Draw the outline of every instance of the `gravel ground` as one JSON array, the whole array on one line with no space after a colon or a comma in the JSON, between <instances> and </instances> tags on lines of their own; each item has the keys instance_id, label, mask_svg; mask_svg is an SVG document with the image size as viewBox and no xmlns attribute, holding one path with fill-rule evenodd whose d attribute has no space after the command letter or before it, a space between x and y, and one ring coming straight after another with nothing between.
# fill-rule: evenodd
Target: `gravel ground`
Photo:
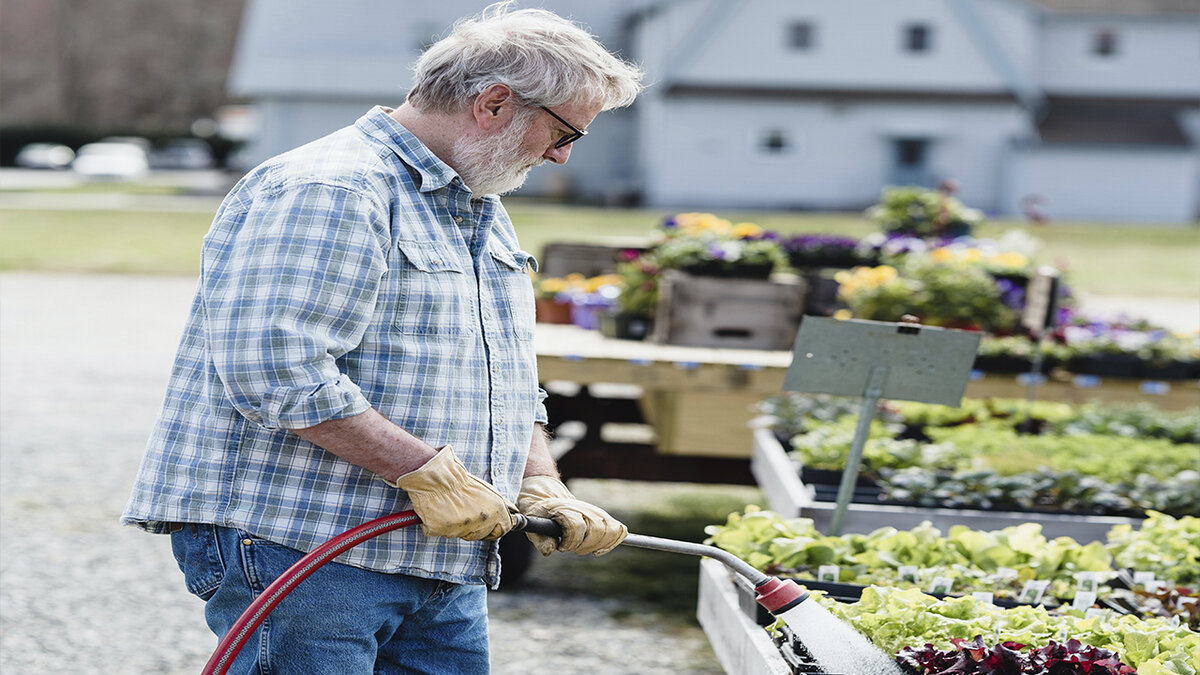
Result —
<instances>
[{"instance_id":1,"label":"gravel ground","mask_svg":"<svg viewBox=\"0 0 1200 675\"><path fill-rule=\"evenodd\" d=\"M166 541L117 524L159 403L194 282L188 279L106 276L68 276L9 273L0 275L0 550L0 672L13 675L36 673L198 673L216 642L203 623L201 602L186 593ZM535 561L522 589L493 593L490 599L494 673L721 673L704 635L696 626L661 620L650 610L611 598L599 598L556 588L570 571L570 555ZM619 481L578 481L581 495L616 501L636 489L643 498L660 492L618 485Z\"/></svg>"}]
</instances>

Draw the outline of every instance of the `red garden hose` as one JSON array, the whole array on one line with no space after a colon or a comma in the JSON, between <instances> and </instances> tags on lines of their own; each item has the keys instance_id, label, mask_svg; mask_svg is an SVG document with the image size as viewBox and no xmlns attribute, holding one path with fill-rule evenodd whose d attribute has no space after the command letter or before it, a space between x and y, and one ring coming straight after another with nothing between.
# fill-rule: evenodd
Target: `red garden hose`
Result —
<instances>
[{"instance_id":1,"label":"red garden hose","mask_svg":"<svg viewBox=\"0 0 1200 675\"><path fill-rule=\"evenodd\" d=\"M225 675L237 655L254 632L279 602L301 582L318 569L344 552L370 539L391 531L418 524L420 520L414 511L410 510L375 519L336 536L301 558L265 589L243 613L221 641L202 671L202 675Z\"/></svg>"},{"instance_id":2,"label":"red garden hose","mask_svg":"<svg viewBox=\"0 0 1200 675\"><path fill-rule=\"evenodd\" d=\"M384 533L418 524L420 520L414 511L410 510L375 519L338 535L302 557L273 582L252 602L222 639L202 671L202 675L225 675L241 649L277 604L301 582L321 567L349 549ZM735 572L752 582L758 594L757 602L776 615L795 607L809 597L808 591L794 581L786 581L766 575L727 551L710 546L636 534L628 534L621 544L646 549L709 557L719 561ZM553 520L516 515L516 529L552 537L561 537L562 530Z\"/></svg>"}]
</instances>

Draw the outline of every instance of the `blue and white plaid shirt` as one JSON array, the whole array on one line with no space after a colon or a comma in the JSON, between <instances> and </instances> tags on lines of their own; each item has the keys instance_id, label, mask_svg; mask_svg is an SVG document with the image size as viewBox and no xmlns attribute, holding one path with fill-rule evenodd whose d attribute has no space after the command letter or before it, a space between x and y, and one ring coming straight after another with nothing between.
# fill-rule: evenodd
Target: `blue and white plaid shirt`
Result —
<instances>
[{"instance_id":1,"label":"blue and white plaid shirt","mask_svg":"<svg viewBox=\"0 0 1200 675\"><path fill-rule=\"evenodd\" d=\"M533 345L534 301L527 266L537 268L532 256L520 249L510 220L495 195L473 201L459 176L378 106L349 127L263 163L240 181L224 201L203 244L201 277L162 408L122 521L157 533L174 522L202 522L235 528L304 551L368 520L410 508L406 493L288 431L362 413L371 407L434 447L450 444L472 473L494 484L507 499L516 500L535 422L546 422ZM465 583L497 583L500 564L495 543L425 537L416 526L373 539L344 554L338 561L369 569Z\"/></svg>"}]
</instances>

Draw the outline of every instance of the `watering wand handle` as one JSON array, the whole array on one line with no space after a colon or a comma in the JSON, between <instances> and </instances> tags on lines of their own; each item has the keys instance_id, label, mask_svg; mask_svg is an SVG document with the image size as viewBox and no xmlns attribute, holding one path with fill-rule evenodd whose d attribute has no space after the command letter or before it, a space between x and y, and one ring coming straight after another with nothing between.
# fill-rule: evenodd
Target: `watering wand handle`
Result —
<instances>
[{"instance_id":1,"label":"watering wand handle","mask_svg":"<svg viewBox=\"0 0 1200 675\"><path fill-rule=\"evenodd\" d=\"M528 516L521 514L515 514L516 524L513 529L550 537L557 539L562 536L562 528L554 521L548 518L544 518Z\"/></svg>"}]
</instances>

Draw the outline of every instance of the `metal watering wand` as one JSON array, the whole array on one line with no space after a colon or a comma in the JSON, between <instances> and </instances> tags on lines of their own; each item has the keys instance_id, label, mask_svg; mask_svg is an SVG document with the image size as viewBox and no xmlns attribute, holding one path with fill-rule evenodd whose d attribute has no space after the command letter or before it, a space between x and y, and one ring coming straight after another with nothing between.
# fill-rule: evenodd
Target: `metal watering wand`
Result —
<instances>
[{"instance_id":1,"label":"metal watering wand","mask_svg":"<svg viewBox=\"0 0 1200 675\"><path fill-rule=\"evenodd\" d=\"M238 619L220 642L203 669L202 675L225 675L247 641L275 607L308 576L349 549L388 532L418 524L420 520L414 511L410 510L375 519L336 536L304 556L290 567L263 591ZM780 579L764 574L727 551L711 546L630 533L621 544L626 546L713 558L751 582L757 593L756 601L774 615L781 615L797 607L809 597L808 590L794 581ZM552 520L518 515L515 529L553 537L561 537L561 528Z\"/></svg>"}]
</instances>

